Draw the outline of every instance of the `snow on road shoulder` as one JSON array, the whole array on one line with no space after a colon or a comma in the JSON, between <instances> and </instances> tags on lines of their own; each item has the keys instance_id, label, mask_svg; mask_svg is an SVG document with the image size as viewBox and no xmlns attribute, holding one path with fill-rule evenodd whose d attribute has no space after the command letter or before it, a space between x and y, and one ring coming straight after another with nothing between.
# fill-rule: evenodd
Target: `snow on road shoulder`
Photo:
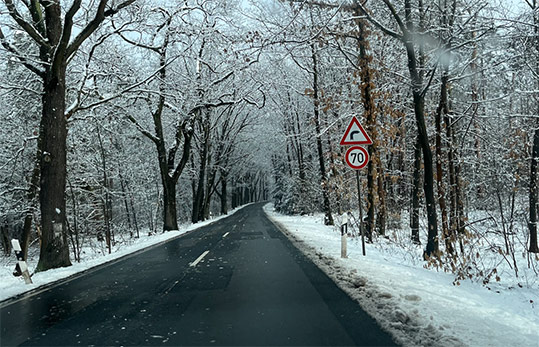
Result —
<instances>
[{"instance_id":1,"label":"snow on road shoulder","mask_svg":"<svg viewBox=\"0 0 539 347\"><path fill-rule=\"evenodd\" d=\"M267 204L264 209L267 215L285 229L292 241L372 316L377 320L382 327L393 335L398 343L409 346L417 345L426 346L539 346L539 293L536 288L521 288L489 290L480 284L465 281L459 286L453 286L453 275L423 268L421 262L414 264L395 253L384 252L374 245L367 244L366 257L362 256L361 243L356 240L348 240L348 259L340 259L340 235L334 228L323 225L323 216L285 216L274 212L272 204Z\"/></svg>"},{"instance_id":2,"label":"snow on road shoulder","mask_svg":"<svg viewBox=\"0 0 539 347\"><path fill-rule=\"evenodd\" d=\"M141 238L129 240L129 244L123 244L118 246L116 250L109 254L104 255L100 252L96 252L95 249L85 249L80 263L74 262L72 266L39 272L32 275L33 284L26 285L21 277L14 277L12 274L16 261L15 256L12 256L9 261L0 268L0 302L27 292L32 291L83 272L100 265L107 263L172 239L178 237L187 232L209 224L231 215L240 209L241 207L232 211L228 214L194 224L183 225L181 230L175 231L170 231L154 235L143 235L141 232ZM35 257L27 261L31 273L36 266L38 259Z\"/></svg>"}]
</instances>

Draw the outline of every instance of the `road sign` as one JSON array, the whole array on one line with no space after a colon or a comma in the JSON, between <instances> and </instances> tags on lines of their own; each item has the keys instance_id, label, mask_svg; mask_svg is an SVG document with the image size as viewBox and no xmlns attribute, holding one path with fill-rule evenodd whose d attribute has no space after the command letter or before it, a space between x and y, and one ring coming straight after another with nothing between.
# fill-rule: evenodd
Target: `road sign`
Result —
<instances>
[{"instance_id":1,"label":"road sign","mask_svg":"<svg viewBox=\"0 0 539 347\"><path fill-rule=\"evenodd\" d=\"M358 146L353 146L347 150L345 157L346 162L350 168L357 170L364 168L367 164L369 160L369 155L366 149L362 147Z\"/></svg>"},{"instance_id":2,"label":"road sign","mask_svg":"<svg viewBox=\"0 0 539 347\"><path fill-rule=\"evenodd\" d=\"M354 116L348 126L346 131L343 136L340 142L340 145L368 145L372 144L372 141L356 117Z\"/></svg>"}]
</instances>

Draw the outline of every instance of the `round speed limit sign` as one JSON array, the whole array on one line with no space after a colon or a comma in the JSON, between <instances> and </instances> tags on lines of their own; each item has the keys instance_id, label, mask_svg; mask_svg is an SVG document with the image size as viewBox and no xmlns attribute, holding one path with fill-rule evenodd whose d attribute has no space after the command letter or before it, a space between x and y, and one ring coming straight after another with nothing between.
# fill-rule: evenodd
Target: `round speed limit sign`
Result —
<instances>
[{"instance_id":1,"label":"round speed limit sign","mask_svg":"<svg viewBox=\"0 0 539 347\"><path fill-rule=\"evenodd\" d=\"M369 155L366 149L362 147L358 146L353 146L347 150L345 157L346 162L350 168L357 170L364 168L367 164L369 160Z\"/></svg>"}]
</instances>

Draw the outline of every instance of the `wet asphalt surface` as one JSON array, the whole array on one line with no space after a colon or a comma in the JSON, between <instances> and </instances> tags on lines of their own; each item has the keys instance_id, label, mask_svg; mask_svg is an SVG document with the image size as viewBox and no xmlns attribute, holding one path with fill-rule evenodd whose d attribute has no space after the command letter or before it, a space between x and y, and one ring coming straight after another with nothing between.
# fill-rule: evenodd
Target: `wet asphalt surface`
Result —
<instances>
[{"instance_id":1,"label":"wet asphalt surface","mask_svg":"<svg viewBox=\"0 0 539 347\"><path fill-rule=\"evenodd\" d=\"M91 271L84 275L0 307L0 346L21 345L29 346L148 345L170 346L213 345L317 346L324 345L394 345L390 336L381 330L376 322L291 244L288 240L267 218L262 209L263 203L246 207L229 217L156 247ZM189 266L206 251L206 256L195 266Z\"/></svg>"}]
</instances>

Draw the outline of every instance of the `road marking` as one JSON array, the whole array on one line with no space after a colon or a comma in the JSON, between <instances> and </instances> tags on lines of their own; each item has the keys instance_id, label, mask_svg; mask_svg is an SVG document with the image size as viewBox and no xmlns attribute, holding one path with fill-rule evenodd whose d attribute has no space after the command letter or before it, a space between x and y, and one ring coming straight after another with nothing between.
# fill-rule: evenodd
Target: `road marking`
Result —
<instances>
[{"instance_id":1,"label":"road marking","mask_svg":"<svg viewBox=\"0 0 539 347\"><path fill-rule=\"evenodd\" d=\"M206 251L199 256L195 261L190 264L190 267L195 267L209 252L208 250Z\"/></svg>"},{"instance_id":2,"label":"road marking","mask_svg":"<svg viewBox=\"0 0 539 347\"><path fill-rule=\"evenodd\" d=\"M228 236L230 232L228 232L224 234L222 238L224 238Z\"/></svg>"}]
</instances>

